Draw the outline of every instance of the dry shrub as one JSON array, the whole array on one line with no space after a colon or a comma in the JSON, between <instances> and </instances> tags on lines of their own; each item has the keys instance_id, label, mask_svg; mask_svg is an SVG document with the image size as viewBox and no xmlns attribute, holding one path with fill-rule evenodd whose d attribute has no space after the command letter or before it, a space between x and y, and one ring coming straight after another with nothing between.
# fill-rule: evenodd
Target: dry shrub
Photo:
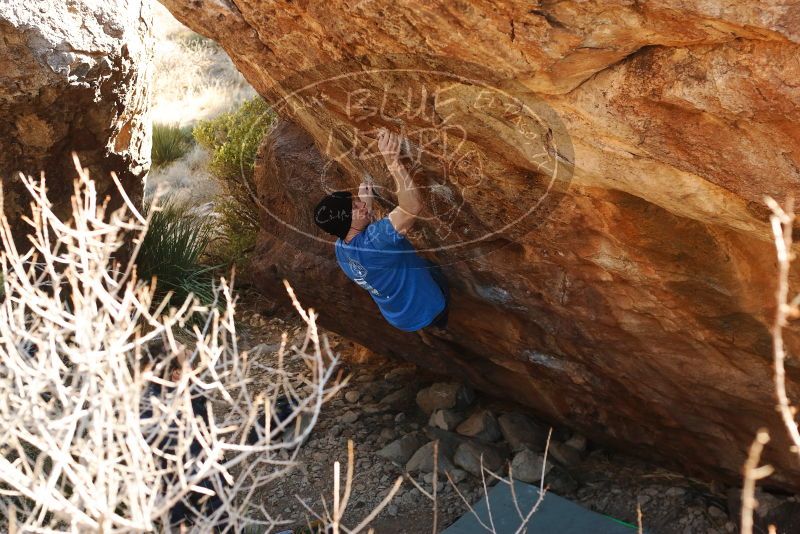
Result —
<instances>
[{"instance_id":1,"label":"dry shrub","mask_svg":"<svg viewBox=\"0 0 800 534\"><path fill-rule=\"evenodd\" d=\"M797 257L793 247L793 232L795 219L794 202L790 196L783 207L772 198L766 196L765 201L771 212L770 221L778 264L777 287L775 295L775 314L771 331L772 343L774 392L777 402L777 408L792 444L790 451L800 456L800 427L796 418L799 409L792 403L787 392L785 363L789 356L784 342L783 329L793 320L800 318L800 294L796 294L790 301L790 281L791 263ZM742 501L740 519L742 534L752 534L754 526L753 514L758 505L755 495L756 483L774 474L774 468L770 465L759 465L762 453L771 439L767 428L761 428L756 432L756 436L750 447L747 459L743 467L743 478ZM777 530L775 525L769 525L770 533Z\"/></svg>"},{"instance_id":2,"label":"dry shrub","mask_svg":"<svg viewBox=\"0 0 800 534\"><path fill-rule=\"evenodd\" d=\"M246 523L272 529L285 523L256 498L259 488L283 475L292 465L301 444L314 425L324 401L337 390L331 380L336 360L317 331L315 314L294 304L308 326L303 345L288 347L285 334L275 363L261 364L237 346L233 294L224 278L214 289L214 305L204 307L193 296L181 302L157 301L153 282L138 279L135 266L136 249L124 263L117 259L128 233L140 245L148 223L129 202L121 209L109 214L86 173L79 169L69 222L53 215L43 181L22 178L34 199L31 235L34 247L24 253L16 250L6 218L0 217L1 263L5 296L0 305L0 513L8 519L10 531L166 531L170 510L180 502L196 507L200 496L219 500L216 506L200 510L191 528L198 532L221 528L238 532ZM303 361L306 374L289 376L282 363L291 357ZM279 398L287 399L291 410L280 421L271 417ZM267 383L252 383L251 370L266 366ZM181 372L178 379L169 372L176 361Z\"/></svg>"}]
</instances>

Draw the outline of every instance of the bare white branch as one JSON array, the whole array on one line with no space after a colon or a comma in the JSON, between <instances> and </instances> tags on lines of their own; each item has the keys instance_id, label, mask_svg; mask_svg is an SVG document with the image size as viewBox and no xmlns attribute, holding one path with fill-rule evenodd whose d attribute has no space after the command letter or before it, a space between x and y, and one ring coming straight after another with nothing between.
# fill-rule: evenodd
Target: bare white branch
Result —
<instances>
[{"instance_id":1,"label":"bare white branch","mask_svg":"<svg viewBox=\"0 0 800 534\"><path fill-rule=\"evenodd\" d=\"M753 528L753 512L758 504L754 496L756 483L759 480L767 477L772 474L773 469L770 465L758 466L763 449L770 439L766 429L760 429L751 445L747 459L744 468L744 481L742 493L741 520L741 534L752 534Z\"/></svg>"},{"instance_id":2,"label":"bare white branch","mask_svg":"<svg viewBox=\"0 0 800 534\"><path fill-rule=\"evenodd\" d=\"M88 174L78 166L70 219L61 221L52 210L43 180L21 177L33 199L29 250L23 254L16 249L7 219L0 217L1 264L3 294L0 309L0 515L7 518L10 532L159 531L190 528L193 532L238 531L250 523L272 529L287 523L255 498L258 488L284 475L295 462L299 448L315 424L324 401L338 391L334 371L338 359L321 343L313 310L304 310L287 284L292 302L307 325L305 344L288 350L285 335L276 363L239 351L234 318L235 296L225 278L218 281L213 306L203 306L193 297L184 302L154 301L154 281L136 279L135 259L148 223L124 196L125 206L109 214ZM303 361L306 374L289 373L283 363L292 360ZM266 382L255 383L253 369L266 369ZM126 237L132 237L132 253L125 254Z\"/></svg>"},{"instance_id":3,"label":"bare white branch","mask_svg":"<svg viewBox=\"0 0 800 534\"><path fill-rule=\"evenodd\" d=\"M783 336L783 329L787 324L789 319L800 317L800 310L798 306L800 295L796 296L791 302L788 301L790 268L793 255L791 251L792 245L792 231L795 218L792 199L788 199L785 210L773 199L767 197L766 202L772 211L770 219L777 256L779 269L775 316L772 328L774 372L774 381L779 411L785 426L794 445L793 450L800 458L800 430L795 418L797 410L790 402L787 394L785 380L785 361L787 357Z\"/></svg>"}]
</instances>

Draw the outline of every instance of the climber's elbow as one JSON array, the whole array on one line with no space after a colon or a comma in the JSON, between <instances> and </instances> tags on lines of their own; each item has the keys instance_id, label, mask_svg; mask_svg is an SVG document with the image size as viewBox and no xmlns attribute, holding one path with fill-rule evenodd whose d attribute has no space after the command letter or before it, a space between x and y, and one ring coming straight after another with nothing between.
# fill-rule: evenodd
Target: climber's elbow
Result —
<instances>
[{"instance_id":1,"label":"climber's elbow","mask_svg":"<svg viewBox=\"0 0 800 534\"><path fill-rule=\"evenodd\" d=\"M390 212L388 217L392 225L397 232L402 235L406 235L408 231L412 228L421 210L421 208L415 212L407 207L399 206Z\"/></svg>"}]
</instances>

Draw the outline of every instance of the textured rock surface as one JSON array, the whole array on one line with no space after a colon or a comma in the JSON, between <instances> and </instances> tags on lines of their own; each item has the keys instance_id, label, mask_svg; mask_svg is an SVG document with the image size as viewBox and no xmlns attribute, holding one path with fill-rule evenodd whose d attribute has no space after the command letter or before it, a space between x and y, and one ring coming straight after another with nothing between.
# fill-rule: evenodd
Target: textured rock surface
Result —
<instances>
[{"instance_id":1,"label":"textured rock surface","mask_svg":"<svg viewBox=\"0 0 800 534\"><path fill-rule=\"evenodd\" d=\"M227 2L164 0L179 19L222 44L254 87L297 125L281 124L263 148L258 190L267 208L255 275L264 291L279 295L283 276L291 280L303 300L320 311L322 323L374 350L402 357L527 404L541 416L568 424L593 440L678 462L684 469L737 478L754 430L767 425L773 437L766 459L778 468L770 483L799 488L800 473L773 408L769 337L775 269L762 197L798 193L800 157L800 10L794 2L654 1L628 2L404 2L317 3L237 0L235 9ZM412 152L422 147L442 155L443 135L426 144L420 133L455 122L466 136L464 156L444 173L441 158L422 159L414 180L424 186L429 218L412 242L444 267L452 287L451 341L436 339L438 349L432 350L415 335L394 331L384 323L367 294L337 272L330 244L318 241L308 213L325 188L354 187L366 173L385 187L390 182L378 159L345 148L370 140L370 130L383 125L408 134ZM552 108L569 136L557 139L558 119L525 122L519 107L483 105L481 83L452 81L446 99L420 98L422 86L441 89L431 70L487 79L501 103L515 99ZM557 181L550 202L534 213L535 224L504 226L542 198L543 160L574 171L571 182ZM291 92L325 79L325 89L303 103ZM790 392L796 396L797 366L789 368ZM469 235L493 236L464 247ZM362 75L332 79L361 66ZM335 166L319 155L318 149L339 161Z\"/></svg>"},{"instance_id":2,"label":"textured rock surface","mask_svg":"<svg viewBox=\"0 0 800 534\"><path fill-rule=\"evenodd\" d=\"M543 455L538 454L528 449L524 448L514 456L511 464L513 476L516 479L533 484L540 482L543 474L546 476L553 466L549 461L545 464Z\"/></svg>"},{"instance_id":3,"label":"textured rock surface","mask_svg":"<svg viewBox=\"0 0 800 534\"><path fill-rule=\"evenodd\" d=\"M450 456L452 455L453 451L447 451L441 445L437 448L434 442L429 442L416 451L408 461L405 468L408 473L432 473L435 467L442 473L450 471L454 469ZM438 460L434 463L434 452L438 451Z\"/></svg>"},{"instance_id":4,"label":"textured rock surface","mask_svg":"<svg viewBox=\"0 0 800 534\"><path fill-rule=\"evenodd\" d=\"M404 436L397 440L390 443L377 452L378 455L391 461L404 466L414 454L425 442L419 433L413 433Z\"/></svg>"},{"instance_id":5,"label":"textured rock surface","mask_svg":"<svg viewBox=\"0 0 800 534\"><path fill-rule=\"evenodd\" d=\"M427 425L439 428L446 431L452 431L465 419L466 413L462 411L447 409L440 410L437 410L431 414Z\"/></svg>"},{"instance_id":6,"label":"textured rock surface","mask_svg":"<svg viewBox=\"0 0 800 534\"><path fill-rule=\"evenodd\" d=\"M58 210L69 201L75 169L71 153L77 153L83 166L89 169L101 193L108 193L120 200L109 174L115 171L132 198L141 198L142 182L150 162L150 143L146 91L150 75L151 37L151 0L70 0L32 3L21 0L6 0L0 4L0 166L4 189L6 214L14 221L28 207L29 198L17 176L20 171L36 177L44 170L49 190Z\"/></svg>"},{"instance_id":7,"label":"textured rock surface","mask_svg":"<svg viewBox=\"0 0 800 534\"><path fill-rule=\"evenodd\" d=\"M500 439L501 433L497 420L493 413L487 410L478 410L469 416L465 421L458 425L456 430L459 434L490 442Z\"/></svg>"},{"instance_id":8,"label":"textured rock surface","mask_svg":"<svg viewBox=\"0 0 800 534\"><path fill-rule=\"evenodd\" d=\"M477 442L465 442L457 448L453 458L454 464L472 475L479 477L483 475L488 476L482 470L487 469L495 473L504 472L504 468L505 459L504 454L496 448L488 444Z\"/></svg>"},{"instance_id":9,"label":"textured rock surface","mask_svg":"<svg viewBox=\"0 0 800 534\"><path fill-rule=\"evenodd\" d=\"M432 414L435 410L446 409L455 409L457 410L466 408L474 401L474 394L469 387L457 382L440 383L436 383L418 392L416 396L416 402L419 408L427 415Z\"/></svg>"},{"instance_id":10,"label":"textured rock surface","mask_svg":"<svg viewBox=\"0 0 800 534\"><path fill-rule=\"evenodd\" d=\"M565 467L572 469L579 465L581 458L579 451L565 444L558 442L552 442L548 451L555 462Z\"/></svg>"},{"instance_id":11,"label":"textured rock surface","mask_svg":"<svg viewBox=\"0 0 800 534\"><path fill-rule=\"evenodd\" d=\"M504 440L508 442L512 450L516 452L526 448L536 452L543 451L547 442L548 430L534 422L524 415L517 413L502 414L498 419L499 426L503 436Z\"/></svg>"}]
</instances>

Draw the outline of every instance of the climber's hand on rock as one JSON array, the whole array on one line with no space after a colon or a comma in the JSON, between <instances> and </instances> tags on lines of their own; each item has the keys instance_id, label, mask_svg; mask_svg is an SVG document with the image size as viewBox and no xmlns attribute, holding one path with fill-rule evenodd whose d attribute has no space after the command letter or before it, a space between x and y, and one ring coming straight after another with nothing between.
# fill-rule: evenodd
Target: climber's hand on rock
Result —
<instances>
[{"instance_id":1,"label":"climber's hand on rock","mask_svg":"<svg viewBox=\"0 0 800 534\"><path fill-rule=\"evenodd\" d=\"M390 166L397 164L399 160L400 146L401 142L399 136L382 128L378 135L378 147L386 162Z\"/></svg>"},{"instance_id":2,"label":"climber's hand on rock","mask_svg":"<svg viewBox=\"0 0 800 534\"><path fill-rule=\"evenodd\" d=\"M371 214L373 210L373 185L365 181L359 185L358 194L358 199L365 203L368 211Z\"/></svg>"}]
</instances>

